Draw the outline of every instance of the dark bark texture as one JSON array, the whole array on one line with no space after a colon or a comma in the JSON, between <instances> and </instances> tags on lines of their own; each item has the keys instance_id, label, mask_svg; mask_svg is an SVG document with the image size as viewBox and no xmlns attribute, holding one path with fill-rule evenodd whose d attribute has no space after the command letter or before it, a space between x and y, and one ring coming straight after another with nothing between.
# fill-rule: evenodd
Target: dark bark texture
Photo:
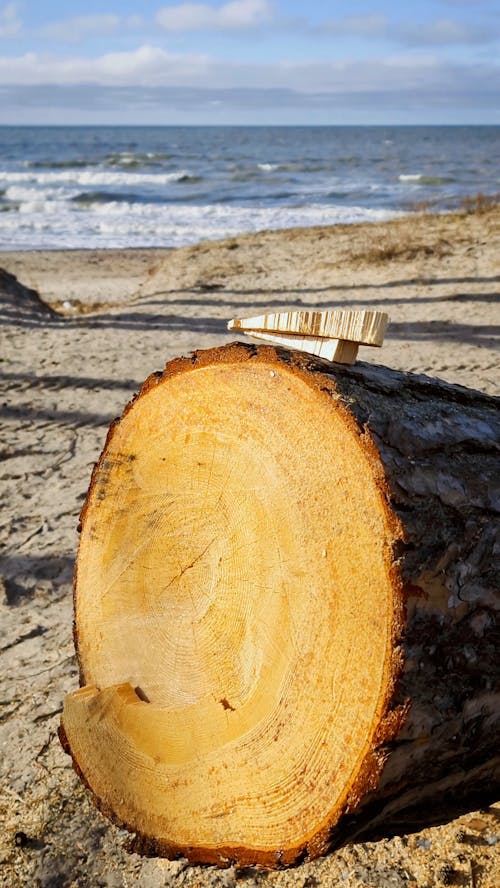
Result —
<instances>
[{"instance_id":1,"label":"dark bark texture","mask_svg":"<svg viewBox=\"0 0 500 888\"><path fill-rule=\"evenodd\" d=\"M409 714L400 732L385 750L386 762L377 790L364 798L355 813L343 817L333 841L416 830L431 822L441 822L465 811L500 799L500 631L498 616L500 600L500 399L426 377L361 363L349 368L308 362L310 370L327 374L362 431L371 437L383 463L391 508L401 522L405 537L396 554L405 600L405 621L400 639L405 661L394 704L410 703Z\"/></svg>"}]
</instances>

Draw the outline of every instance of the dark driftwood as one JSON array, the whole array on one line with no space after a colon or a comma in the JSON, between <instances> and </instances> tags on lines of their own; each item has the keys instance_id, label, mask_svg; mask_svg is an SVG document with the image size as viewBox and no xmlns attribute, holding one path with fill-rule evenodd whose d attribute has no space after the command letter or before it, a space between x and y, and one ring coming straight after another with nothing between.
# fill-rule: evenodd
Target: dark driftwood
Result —
<instances>
[{"instance_id":1,"label":"dark driftwood","mask_svg":"<svg viewBox=\"0 0 500 888\"><path fill-rule=\"evenodd\" d=\"M244 847L218 849L170 844L151 835L137 835L134 850L218 863L261 863L271 866L290 865L354 839L368 839L419 828L500 799L500 681L498 611L500 581L499 482L500 421L499 399L425 377L360 363L352 367L332 365L287 350L237 343L174 362L144 385L140 398L155 386L168 383L169 377L203 365L257 362L297 374L337 402L372 457L394 526L394 546L387 556L396 598L394 652L388 684L388 704L372 747L338 818L316 839L286 850L269 852ZM105 451L91 483L99 484L105 469ZM65 737L63 715L62 738L68 751L73 752ZM111 817L113 813L101 799L100 804Z\"/></svg>"}]
</instances>

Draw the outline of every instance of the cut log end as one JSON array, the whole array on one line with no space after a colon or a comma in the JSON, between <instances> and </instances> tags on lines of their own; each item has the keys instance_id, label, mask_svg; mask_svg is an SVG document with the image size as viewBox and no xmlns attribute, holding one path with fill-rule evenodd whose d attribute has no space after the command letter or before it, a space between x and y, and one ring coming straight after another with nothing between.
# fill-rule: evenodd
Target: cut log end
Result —
<instances>
[{"instance_id":1,"label":"cut log end","mask_svg":"<svg viewBox=\"0 0 500 888\"><path fill-rule=\"evenodd\" d=\"M84 506L75 585L75 637L83 687L65 699L60 736L102 811L136 834L134 850L203 863L287 866L321 855L345 840L393 833L431 812L437 799L451 816L471 803L494 801L500 793L500 681L496 641L499 576L497 547L499 415L496 399L371 365L341 368L285 350L237 343L170 362L163 373L152 376L110 431Z\"/></svg>"},{"instance_id":2,"label":"cut log end","mask_svg":"<svg viewBox=\"0 0 500 888\"><path fill-rule=\"evenodd\" d=\"M376 749L396 732L395 720L386 718L400 664L397 641L401 618L399 579L393 569L392 548L401 531L388 507L382 472L368 435L363 435L331 385L308 374L300 362L278 357L275 349L234 346L171 363L162 377L151 379L109 435L84 508L75 589L77 647L84 687L66 698L61 725L75 763L103 809L165 856L186 855L190 860L285 865L326 852L338 816L373 785L383 763Z\"/></svg>"}]
</instances>

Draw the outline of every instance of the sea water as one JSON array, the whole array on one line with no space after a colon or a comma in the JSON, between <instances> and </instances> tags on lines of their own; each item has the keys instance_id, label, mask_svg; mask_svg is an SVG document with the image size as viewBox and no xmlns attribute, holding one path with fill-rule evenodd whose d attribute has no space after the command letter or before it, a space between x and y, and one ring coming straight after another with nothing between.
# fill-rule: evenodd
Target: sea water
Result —
<instances>
[{"instance_id":1,"label":"sea water","mask_svg":"<svg viewBox=\"0 0 500 888\"><path fill-rule=\"evenodd\" d=\"M0 127L0 249L95 248L122 247L171 247L258 230L382 220L413 211L423 204L438 212L459 206L464 197L481 192L489 196L500 192L500 127L421 127Z\"/></svg>"}]
</instances>

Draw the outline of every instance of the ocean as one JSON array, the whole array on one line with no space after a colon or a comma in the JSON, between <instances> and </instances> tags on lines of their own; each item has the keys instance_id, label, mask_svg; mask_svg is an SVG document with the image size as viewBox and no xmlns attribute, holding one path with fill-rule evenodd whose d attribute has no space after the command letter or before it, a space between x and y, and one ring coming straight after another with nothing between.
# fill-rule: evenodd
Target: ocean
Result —
<instances>
[{"instance_id":1,"label":"ocean","mask_svg":"<svg viewBox=\"0 0 500 888\"><path fill-rule=\"evenodd\" d=\"M481 192L489 196L500 192L500 126L406 127L0 127L0 250L73 248L172 247L256 230L381 220L414 211L424 203L437 212L458 207L463 198Z\"/></svg>"}]
</instances>

